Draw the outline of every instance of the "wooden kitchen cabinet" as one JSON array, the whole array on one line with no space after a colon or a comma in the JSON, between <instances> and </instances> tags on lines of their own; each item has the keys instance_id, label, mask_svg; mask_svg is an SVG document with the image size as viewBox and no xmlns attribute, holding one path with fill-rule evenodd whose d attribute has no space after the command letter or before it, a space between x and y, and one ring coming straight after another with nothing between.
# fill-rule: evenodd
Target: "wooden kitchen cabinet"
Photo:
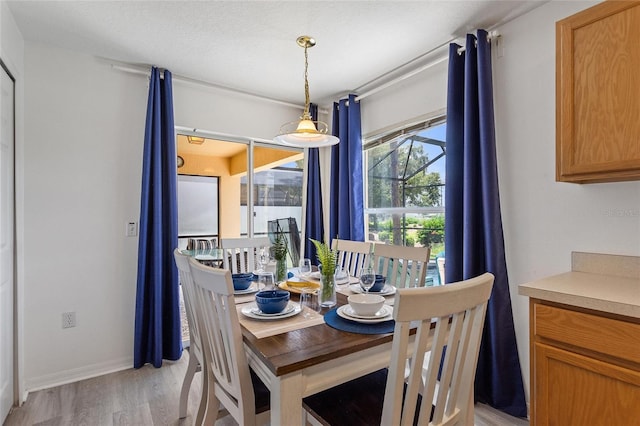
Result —
<instances>
[{"instance_id":1,"label":"wooden kitchen cabinet","mask_svg":"<svg viewBox=\"0 0 640 426\"><path fill-rule=\"evenodd\" d=\"M578 425L603 426L640 424L640 319L611 314L530 298L531 354L531 406L530 417L532 425Z\"/></svg>"},{"instance_id":2,"label":"wooden kitchen cabinet","mask_svg":"<svg viewBox=\"0 0 640 426\"><path fill-rule=\"evenodd\" d=\"M581 183L640 180L640 1L605 1L556 23L556 181Z\"/></svg>"}]
</instances>

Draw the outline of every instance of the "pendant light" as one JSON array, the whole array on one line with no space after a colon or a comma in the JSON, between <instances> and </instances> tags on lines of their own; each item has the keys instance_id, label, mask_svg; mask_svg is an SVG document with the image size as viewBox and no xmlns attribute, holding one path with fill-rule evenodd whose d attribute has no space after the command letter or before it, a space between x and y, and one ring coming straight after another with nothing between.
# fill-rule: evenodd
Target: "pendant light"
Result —
<instances>
[{"instance_id":1,"label":"pendant light","mask_svg":"<svg viewBox=\"0 0 640 426\"><path fill-rule=\"evenodd\" d=\"M310 105L308 77L308 48L315 46L316 42L311 36L299 36L296 41L299 46L304 48L305 62L304 81L305 79L305 104L303 114L298 121L288 123L282 126L280 130L280 134L274 138L274 142L286 145L305 148L314 148L328 146L337 144L340 140L336 137L327 133L328 127L326 123L319 121L312 121L309 109Z\"/></svg>"}]
</instances>

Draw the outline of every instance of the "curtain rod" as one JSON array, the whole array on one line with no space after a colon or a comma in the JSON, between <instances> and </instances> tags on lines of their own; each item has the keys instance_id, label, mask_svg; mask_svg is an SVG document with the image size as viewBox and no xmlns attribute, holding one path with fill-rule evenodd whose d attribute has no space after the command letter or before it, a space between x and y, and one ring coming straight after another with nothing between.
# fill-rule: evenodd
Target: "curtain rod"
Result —
<instances>
[{"instance_id":1,"label":"curtain rod","mask_svg":"<svg viewBox=\"0 0 640 426\"><path fill-rule=\"evenodd\" d=\"M359 101L378 92L409 78L434 66L448 60L448 54L440 57L439 57L425 64L398 77L359 95L354 100ZM458 39L451 39L450 41L437 47L415 59L411 63L422 57L439 49ZM494 30L489 32L488 36L488 40L490 43L492 39L500 36L499 32ZM458 48L458 55L465 51L465 46Z\"/></svg>"},{"instance_id":2,"label":"curtain rod","mask_svg":"<svg viewBox=\"0 0 640 426\"><path fill-rule=\"evenodd\" d=\"M284 106L297 108L303 110L304 106L264 96L255 94L237 89L235 89L212 83L178 75L172 73L172 80L178 82L202 86L212 88L255 98ZM145 68L143 69L125 65L111 64L112 69L128 73L141 75L150 76L150 69ZM328 114L328 110L319 110L320 113L324 114Z\"/></svg>"}]
</instances>

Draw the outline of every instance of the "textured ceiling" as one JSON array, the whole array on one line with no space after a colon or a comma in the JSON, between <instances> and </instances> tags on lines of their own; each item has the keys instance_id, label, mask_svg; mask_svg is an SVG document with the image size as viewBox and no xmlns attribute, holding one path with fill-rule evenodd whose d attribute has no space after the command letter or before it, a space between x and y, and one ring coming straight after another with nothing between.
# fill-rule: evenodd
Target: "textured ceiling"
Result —
<instances>
[{"instance_id":1,"label":"textured ceiling","mask_svg":"<svg viewBox=\"0 0 640 426\"><path fill-rule=\"evenodd\" d=\"M294 40L300 35L312 35L318 44L309 51L309 82L312 102L323 104L349 92L373 87L382 80L371 82L384 75L388 78L406 71L430 59L426 53L435 48L478 28L490 29L540 5L545 1L203 1L7 1L25 40L50 44L115 61L138 65L154 65L171 70L174 74L301 105L304 101L304 53Z\"/></svg>"}]
</instances>

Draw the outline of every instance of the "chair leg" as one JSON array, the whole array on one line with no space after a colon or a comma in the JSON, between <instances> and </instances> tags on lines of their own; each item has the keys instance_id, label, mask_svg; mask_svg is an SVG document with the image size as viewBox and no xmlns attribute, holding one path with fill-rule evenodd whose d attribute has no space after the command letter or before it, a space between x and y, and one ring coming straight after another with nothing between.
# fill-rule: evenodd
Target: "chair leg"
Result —
<instances>
[{"instance_id":1,"label":"chair leg","mask_svg":"<svg viewBox=\"0 0 640 426\"><path fill-rule=\"evenodd\" d=\"M210 386L209 378L204 366L202 366L202 389L200 401L194 425L203 425L208 403L209 395L209 384Z\"/></svg>"},{"instance_id":2,"label":"chair leg","mask_svg":"<svg viewBox=\"0 0 640 426\"><path fill-rule=\"evenodd\" d=\"M201 402L201 406L205 406L206 408L204 415L204 420L199 424L196 420L196 425L213 425L218 417L219 413L220 406L220 402L215 395L214 386L214 378L207 371L203 371L203 380L206 380L206 394L207 400L204 405ZM203 397L205 393L205 389L203 389ZM200 415L200 409L199 412Z\"/></svg>"},{"instance_id":3,"label":"chair leg","mask_svg":"<svg viewBox=\"0 0 640 426\"><path fill-rule=\"evenodd\" d=\"M183 382L180 395L179 414L179 418L185 418L187 415L187 406L189 393L192 382L198 366L198 361L195 355L189 351L189 361L186 373Z\"/></svg>"}]
</instances>

